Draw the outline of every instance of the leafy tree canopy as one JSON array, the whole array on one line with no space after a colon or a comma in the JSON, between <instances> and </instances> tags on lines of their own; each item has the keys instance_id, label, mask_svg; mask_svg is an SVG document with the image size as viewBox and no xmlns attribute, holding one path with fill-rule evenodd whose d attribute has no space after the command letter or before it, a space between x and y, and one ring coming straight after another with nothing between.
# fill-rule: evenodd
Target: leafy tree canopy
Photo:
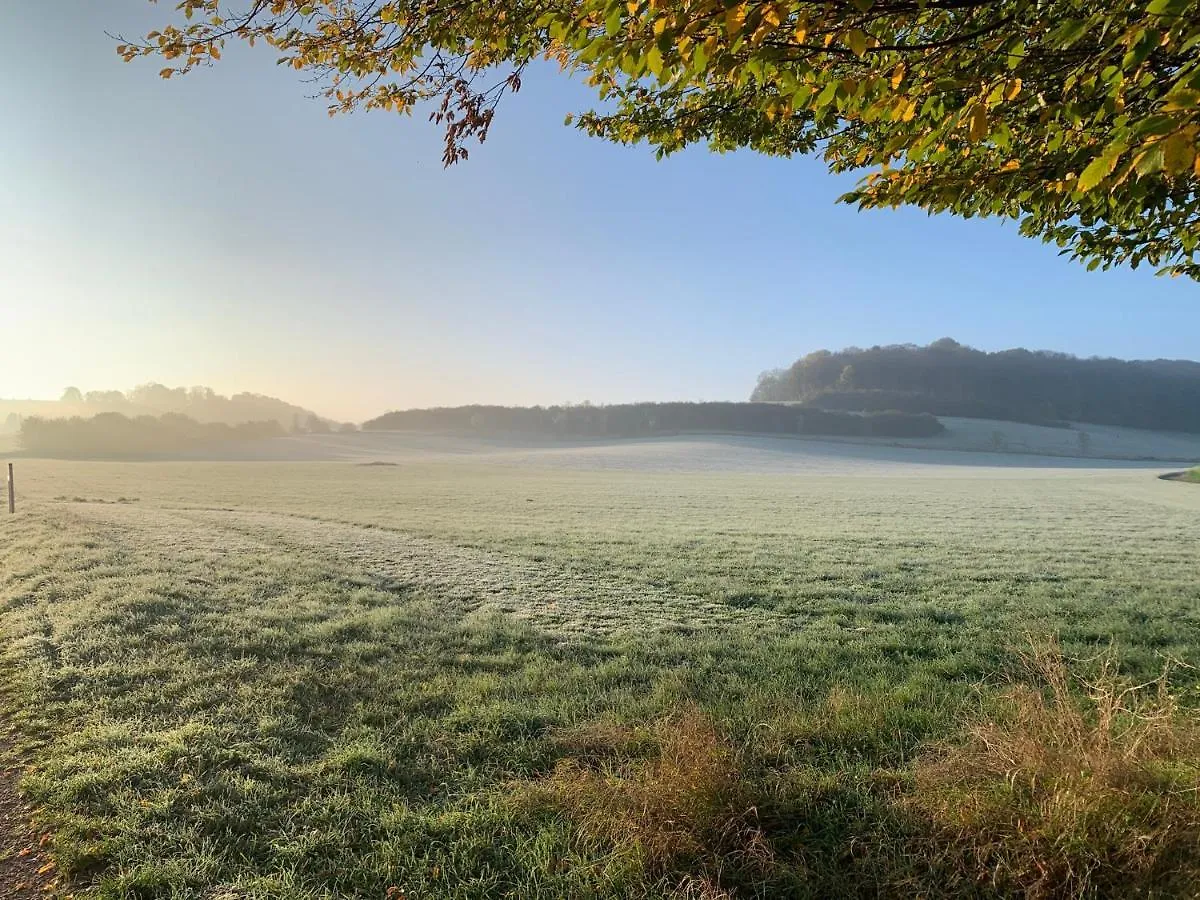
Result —
<instances>
[{"instance_id":1,"label":"leafy tree canopy","mask_svg":"<svg viewBox=\"0 0 1200 900\"><path fill-rule=\"evenodd\" d=\"M663 155L700 141L720 151L743 147L774 155L821 152L832 171L867 170L857 188L842 198L865 208L911 204L929 211L1020 219L1022 233L1055 243L1093 268L1147 262L1164 272L1200 278L1195 252L1200 233L1200 0L493 0L182 0L171 24L117 48L126 59L158 54L168 62L163 78L216 61L229 38L268 43L285 63L321 79L332 112L364 108L406 112L433 100L432 118L446 127L446 164L467 157L466 141L485 138L500 97L519 88L523 71L541 57L582 75L604 102L573 120L588 133L625 143L647 141Z\"/></svg>"}]
</instances>

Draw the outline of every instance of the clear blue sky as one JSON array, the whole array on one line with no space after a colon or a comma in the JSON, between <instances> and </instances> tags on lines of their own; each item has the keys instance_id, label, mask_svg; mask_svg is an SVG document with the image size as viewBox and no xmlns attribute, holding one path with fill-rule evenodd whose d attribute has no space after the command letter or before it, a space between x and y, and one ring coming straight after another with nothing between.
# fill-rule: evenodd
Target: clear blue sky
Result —
<instances>
[{"instance_id":1,"label":"clear blue sky","mask_svg":"<svg viewBox=\"0 0 1200 900\"><path fill-rule=\"evenodd\" d=\"M659 163L648 149L608 146L562 126L564 113L588 106L587 93L555 72L536 72L502 108L491 138L464 166L442 170L437 126L377 113L330 119L295 72L275 67L270 53L230 47L223 65L166 83L155 60L121 64L103 31L139 33L164 23L174 4L126 0L41 0L1 4L0 258L4 279L0 396L56 397L65 385L122 389L147 380L276 394L333 416L360 419L388 408L432 404L745 398L759 372L821 347L928 341L945 335L985 349L1023 346L1127 357L1200 357L1200 284L1154 278L1150 272L1087 273L1049 247L1019 238L1013 224L927 216L917 211L861 213L833 202L849 182L827 176L819 162L691 151Z\"/></svg>"}]
</instances>

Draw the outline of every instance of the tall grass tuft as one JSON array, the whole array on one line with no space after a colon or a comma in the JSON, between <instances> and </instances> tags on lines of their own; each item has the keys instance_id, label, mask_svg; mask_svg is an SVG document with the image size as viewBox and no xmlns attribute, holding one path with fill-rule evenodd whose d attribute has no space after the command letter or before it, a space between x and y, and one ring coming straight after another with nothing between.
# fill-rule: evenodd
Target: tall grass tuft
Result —
<instances>
[{"instance_id":1,"label":"tall grass tuft","mask_svg":"<svg viewBox=\"0 0 1200 900\"><path fill-rule=\"evenodd\" d=\"M1027 652L1024 662L1032 678L1007 689L1000 714L970 729L966 742L930 755L917 762L913 808L931 819L941 852L961 855L957 865L969 867L976 882L1003 893L1017 893L1030 898L1104 896L1185 896L1200 886L1200 722L1182 709L1168 689L1168 670L1149 682L1133 685L1120 677L1111 652L1098 661L1094 679L1072 675L1056 643Z\"/></svg>"},{"instance_id":2,"label":"tall grass tuft","mask_svg":"<svg viewBox=\"0 0 1200 900\"><path fill-rule=\"evenodd\" d=\"M720 885L723 872L734 869L741 873L769 866L773 851L757 824L757 814L739 774L739 755L703 712L690 708L643 728L604 726L564 735L561 743L575 755L559 762L551 774L534 788L540 799L567 816L582 839L599 849L631 856L651 875L681 875L679 897L714 898L728 896Z\"/></svg>"}]
</instances>

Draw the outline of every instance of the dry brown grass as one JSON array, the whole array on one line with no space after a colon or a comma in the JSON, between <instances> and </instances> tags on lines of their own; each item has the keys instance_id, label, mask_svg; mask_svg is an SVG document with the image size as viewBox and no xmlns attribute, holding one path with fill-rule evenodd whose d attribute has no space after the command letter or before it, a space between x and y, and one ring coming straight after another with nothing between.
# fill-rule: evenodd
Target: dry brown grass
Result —
<instances>
[{"instance_id":1,"label":"dry brown grass","mask_svg":"<svg viewBox=\"0 0 1200 900\"><path fill-rule=\"evenodd\" d=\"M560 743L576 755L560 761L550 776L534 788L539 797L567 816L585 841L635 856L649 872L682 874L678 896L714 900L728 895L720 886L721 872L733 865L741 871L770 863L772 850L757 825L757 815L740 778L738 754L702 712L692 708L643 728L601 725L563 735Z\"/></svg>"},{"instance_id":2,"label":"dry brown grass","mask_svg":"<svg viewBox=\"0 0 1200 900\"><path fill-rule=\"evenodd\" d=\"M1098 675L1086 680L1072 675L1056 644L1026 654L1032 683L1014 684L1006 694L1003 714L972 728L966 743L926 757L917 765L917 790L909 802L918 815L931 819L941 849L932 852L960 855L980 885L1033 898L1103 896L1194 896L1200 883L1200 726L1194 716L1181 710L1168 689L1167 673L1145 684L1131 684L1121 679L1110 654L1094 663Z\"/></svg>"},{"instance_id":3,"label":"dry brown grass","mask_svg":"<svg viewBox=\"0 0 1200 900\"><path fill-rule=\"evenodd\" d=\"M731 744L708 716L693 707L640 728L598 722L558 734L556 743L565 756L548 776L526 787L524 795L537 810L564 816L588 857L631 862L680 898L726 900L735 896L877 896L1074 898L1200 897L1200 720L1180 706L1168 687L1168 672L1143 684L1123 680L1111 655L1069 664L1053 642L1025 654L1026 674L1010 684L992 716L969 728L963 741L931 751L915 760L912 777L891 772L859 773L860 783L804 769L780 780L777 764ZM821 731L854 726L869 710L864 698L850 690L835 690L804 726ZM779 757L767 741L768 760Z\"/></svg>"}]
</instances>

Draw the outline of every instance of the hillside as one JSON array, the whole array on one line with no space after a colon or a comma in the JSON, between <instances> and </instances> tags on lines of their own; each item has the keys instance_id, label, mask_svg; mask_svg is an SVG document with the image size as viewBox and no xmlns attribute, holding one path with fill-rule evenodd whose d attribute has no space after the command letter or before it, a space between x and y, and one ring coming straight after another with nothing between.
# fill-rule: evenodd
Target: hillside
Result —
<instances>
[{"instance_id":1,"label":"hillside","mask_svg":"<svg viewBox=\"0 0 1200 900\"><path fill-rule=\"evenodd\" d=\"M899 345L812 352L787 368L764 372L751 396L751 400L800 402L825 409L855 411L896 410L914 413L1044 424L1073 422L1200 434L1200 363L1180 360L1151 360L1083 359L1062 353L1016 349L994 352L980 351L945 338L927 346Z\"/></svg>"}]
</instances>

